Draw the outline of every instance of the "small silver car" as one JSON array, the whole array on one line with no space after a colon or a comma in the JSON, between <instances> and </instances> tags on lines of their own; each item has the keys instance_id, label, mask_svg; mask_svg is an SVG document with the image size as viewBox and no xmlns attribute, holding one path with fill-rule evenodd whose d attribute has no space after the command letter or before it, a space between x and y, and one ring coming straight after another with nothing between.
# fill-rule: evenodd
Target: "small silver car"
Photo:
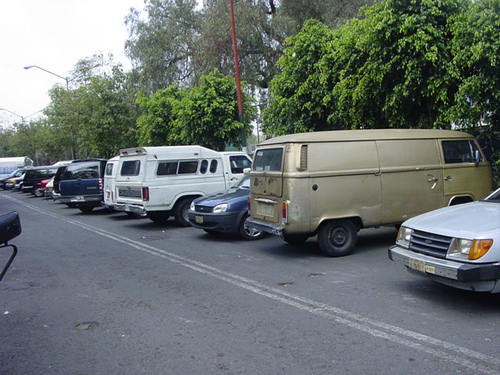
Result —
<instances>
[{"instance_id":1,"label":"small silver car","mask_svg":"<svg viewBox=\"0 0 500 375\"><path fill-rule=\"evenodd\" d=\"M500 293L500 188L483 200L438 209L412 218L404 222L399 231L395 245L389 248L389 258L406 266L409 272L419 275L456 288L480 292Z\"/></svg>"}]
</instances>

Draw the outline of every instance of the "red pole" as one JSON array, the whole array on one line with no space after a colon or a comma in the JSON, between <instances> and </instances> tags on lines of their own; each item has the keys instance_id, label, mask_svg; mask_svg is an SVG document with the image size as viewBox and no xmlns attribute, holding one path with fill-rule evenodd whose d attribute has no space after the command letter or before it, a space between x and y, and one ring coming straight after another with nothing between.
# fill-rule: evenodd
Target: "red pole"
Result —
<instances>
[{"instance_id":1,"label":"red pole","mask_svg":"<svg viewBox=\"0 0 500 375\"><path fill-rule=\"evenodd\" d=\"M236 33L234 13L233 0L229 0L230 4L231 24L232 32L232 36L233 52L235 64L235 72L236 84L237 94L238 106L240 121L242 121L243 115L243 108L241 88L240 77L239 63L238 58L237 44Z\"/></svg>"}]
</instances>

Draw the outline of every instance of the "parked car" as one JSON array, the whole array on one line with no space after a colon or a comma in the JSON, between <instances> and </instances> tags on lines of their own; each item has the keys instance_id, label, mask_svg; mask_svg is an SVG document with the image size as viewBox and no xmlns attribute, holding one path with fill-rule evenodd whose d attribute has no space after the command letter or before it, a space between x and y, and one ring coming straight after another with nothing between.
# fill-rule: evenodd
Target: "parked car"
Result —
<instances>
[{"instance_id":1,"label":"parked car","mask_svg":"<svg viewBox=\"0 0 500 375\"><path fill-rule=\"evenodd\" d=\"M9 190L12 189L21 190L23 185L23 181L25 176L25 174L24 172L21 176L12 178L8 180L7 181L5 184L5 189Z\"/></svg>"},{"instance_id":2,"label":"parked car","mask_svg":"<svg viewBox=\"0 0 500 375\"><path fill-rule=\"evenodd\" d=\"M54 176L57 171L58 167L56 166L39 166L27 170L24 178L23 185L21 190L24 192L29 192L38 197L44 195L40 193L41 181L48 179Z\"/></svg>"},{"instance_id":3,"label":"parked car","mask_svg":"<svg viewBox=\"0 0 500 375\"><path fill-rule=\"evenodd\" d=\"M69 206L74 206L78 208L83 212L87 213L92 211L94 207L100 207L103 199L103 178L107 159L86 159L74 161L68 165L61 178L60 183L60 196L58 199Z\"/></svg>"},{"instance_id":4,"label":"parked car","mask_svg":"<svg viewBox=\"0 0 500 375\"><path fill-rule=\"evenodd\" d=\"M250 184L250 175L245 175L240 179L238 183L228 190L223 192L203 196L194 200L191 204L188 214L190 224L195 227L202 229L209 233L219 232L238 233L244 240L255 240L263 237L264 232L247 227L246 222L249 217L247 200L248 200Z\"/></svg>"},{"instance_id":5,"label":"parked car","mask_svg":"<svg viewBox=\"0 0 500 375\"><path fill-rule=\"evenodd\" d=\"M21 177L26 172L27 168L18 168L7 176L0 178L0 187L5 190L13 188L11 186L7 187L7 183L9 179Z\"/></svg>"},{"instance_id":6,"label":"parked car","mask_svg":"<svg viewBox=\"0 0 500 375\"><path fill-rule=\"evenodd\" d=\"M456 288L481 292L500 293L500 188L483 200L438 209L412 218L404 222L399 231L395 246L389 248L389 258L406 266L408 271Z\"/></svg>"}]
</instances>

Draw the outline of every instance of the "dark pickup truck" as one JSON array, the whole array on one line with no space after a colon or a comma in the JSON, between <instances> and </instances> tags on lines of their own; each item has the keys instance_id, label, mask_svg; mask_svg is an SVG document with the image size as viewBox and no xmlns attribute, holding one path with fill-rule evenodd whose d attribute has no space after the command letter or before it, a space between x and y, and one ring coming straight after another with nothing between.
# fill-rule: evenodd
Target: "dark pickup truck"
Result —
<instances>
[{"instance_id":1,"label":"dark pickup truck","mask_svg":"<svg viewBox=\"0 0 500 375\"><path fill-rule=\"evenodd\" d=\"M60 189L60 194L59 201L66 204L71 207L77 207L83 212L87 213L92 211L94 207L100 207L103 199L103 178L107 159L86 159L74 161L68 165L61 178L59 183Z\"/></svg>"}]
</instances>

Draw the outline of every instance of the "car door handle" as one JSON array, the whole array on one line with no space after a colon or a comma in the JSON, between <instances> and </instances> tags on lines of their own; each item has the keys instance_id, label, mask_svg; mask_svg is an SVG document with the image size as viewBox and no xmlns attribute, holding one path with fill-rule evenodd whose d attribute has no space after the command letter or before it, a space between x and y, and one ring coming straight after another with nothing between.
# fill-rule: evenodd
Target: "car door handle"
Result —
<instances>
[{"instance_id":1,"label":"car door handle","mask_svg":"<svg viewBox=\"0 0 500 375\"><path fill-rule=\"evenodd\" d=\"M429 176L427 181L430 182L437 182L438 180L438 178L430 177Z\"/></svg>"},{"instance_id":2,"label":"car door handle","mask_svg":"<svg viewBox=\"0 0 500 375\"><path fill-rule=\"evenodd\" d=\"M449 181L453 180L453 177L452 176L448 176L444 178L445 181Z\"/></svg>"}]
</instances>

